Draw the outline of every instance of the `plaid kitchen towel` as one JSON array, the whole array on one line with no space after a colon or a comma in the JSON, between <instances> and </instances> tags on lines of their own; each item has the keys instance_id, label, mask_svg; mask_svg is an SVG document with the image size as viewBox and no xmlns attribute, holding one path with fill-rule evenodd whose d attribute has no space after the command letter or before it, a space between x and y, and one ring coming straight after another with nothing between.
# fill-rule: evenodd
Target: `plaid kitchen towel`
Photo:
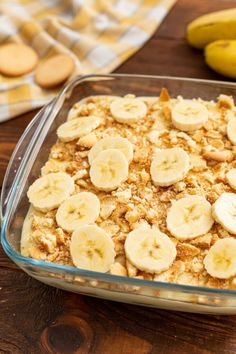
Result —
<instances>
[{"instance_id":1,"label":"plaid kitchen towel","mask_svg":"<svg viewBox=\"0 0 236 354\"><path fill-rule=\"evenodd\" d=\"M95 73L109 73L117 67L140 48L151 36L176 0L0 0L0 45L12 42L24 43L32 47L38 53L39 59L43 60L59 53L65 53L71 56L76 64L76 69L73 75ZM52 99L58 91L57 89L46 90L39 87L34 81L34 72L21 77L11 78L0 75L0 122L4 121L43 105Z\"/></svg>"}]
</instances>

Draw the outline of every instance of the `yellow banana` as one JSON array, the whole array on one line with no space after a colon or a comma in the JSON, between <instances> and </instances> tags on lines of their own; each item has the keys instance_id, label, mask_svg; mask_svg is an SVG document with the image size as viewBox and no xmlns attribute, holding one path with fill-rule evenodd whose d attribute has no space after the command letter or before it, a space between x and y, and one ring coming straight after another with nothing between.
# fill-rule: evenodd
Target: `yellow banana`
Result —
<instances>
[{"instance_id":1,"label":"yellow banana","mask_svg":"<svg viewBox=\"0 0 236 354\"><path fill-rule=\"evenodd\" d=\"M227 10L219 11L207 14L199 17L194 20L188 25L187 30L187 39L188 43L194 47L201 49L205 47L208 44L216 40L223 39L236 39L236 8L232 8Z\"/></svg>"},{"instance_id":2,"label":"yellow banana","mask_svg":"<svg viewBox=\"0 0 236 354\"><path fill-rule=\"evenodd\" d=\"M205 49L205 60L208 65L214 70L219 73L225 76L232 78L236 78L236 40L218 40L207 45Z\"/></svg>"}]
</instances>

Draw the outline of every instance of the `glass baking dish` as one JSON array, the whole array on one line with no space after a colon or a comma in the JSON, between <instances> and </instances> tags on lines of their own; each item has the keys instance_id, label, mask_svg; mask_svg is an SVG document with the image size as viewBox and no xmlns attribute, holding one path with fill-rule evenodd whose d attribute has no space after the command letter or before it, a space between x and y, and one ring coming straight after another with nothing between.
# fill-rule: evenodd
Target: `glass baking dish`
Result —
<instances>
[{"instance_id":1,"label":"glass baking dish","mask_svg":"<svg viewBox=\"0 0 236 354\"><path fill-rule=\"evenodd\" d=\"M124 302L154 307L193 312L219 314L236 314L236 291L174 284L117 276L39 261L21 256L20 251L20 241L22 225L29 206L26 194L29 186L39 175L41 166L47 161L50 149L57 139L56 134L57 127L64 122L69 110L74 103L90 95L124 95L130 93L140 96L154 96L159 94L162 87L166 87L173 96L182 95L186 98L200 97L206 100L216 99L220 93L232 95L236 94L236 84L230 83L192 79L160 76L126 75L117 75L96 75L77 77L66 86L56 98L41 110L31 122L20 139L11 158L3 184L1 199L1 242L6 253L15 263L27 273L38 280L50 285L67 290L88 295Z\"/></svg>"}]
</instances>

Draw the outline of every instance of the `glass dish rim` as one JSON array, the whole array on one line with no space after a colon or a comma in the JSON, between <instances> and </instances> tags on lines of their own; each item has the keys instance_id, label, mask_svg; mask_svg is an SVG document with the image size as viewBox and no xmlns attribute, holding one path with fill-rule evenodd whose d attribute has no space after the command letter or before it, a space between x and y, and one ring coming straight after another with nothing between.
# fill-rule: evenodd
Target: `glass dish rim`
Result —
<instances>
[{"instance_id":1,"label":"glass dish rim","mask_svg":"<svg viewBox=\"0 0 236 354\"><path fill-rule=\"evenodd\" d=\"M36 260L28 257L25 257L13 250L6 238L6 233L7 223L11 206L14 200L14 191L16 190L17 184L21 179L21 174L17 173L14 179L14 182L4 217L2 215L2 202L1 205L1 243L5 252L17 265L22 264L36 267L39 269L65 273L78 276L90 278L101 281L123 284L134 286L144 286L153 288L157 290L163 289L167 290L182 291L193 294L198 293L205 295L222 295L225 297L232 295L236 295L236 290L211 288L200 286L187 285L140 279L124 276L120 276L81 269L74 267L61 265L59 264ZM21 136L13 152L8 165L8 168L14 160L14 155L27 133L40 116L46 113L46 117L50 116L59 101L75 84L79 84L90 79L102 79L123 78L121 77L133 79L137 78L144 79L165 79L169 80L194 82L212 85L218 84L224 87L232 88L236 89L236 83L217 80L211 80L173 76L159 75L147 75L125 74L93 74L89 75L77 76L62 88L58 95L50 101L47 105L43 106L33 119L30 122ZM4 182L7 174L6 172L3 182L1 196L1 202L4 189ZM21 171L24 158L23 158L19 167L19 171ZM33 136L35 139L35 132ZM25 150L28 151L29 147Z\"/></svg>"}]
</instances>

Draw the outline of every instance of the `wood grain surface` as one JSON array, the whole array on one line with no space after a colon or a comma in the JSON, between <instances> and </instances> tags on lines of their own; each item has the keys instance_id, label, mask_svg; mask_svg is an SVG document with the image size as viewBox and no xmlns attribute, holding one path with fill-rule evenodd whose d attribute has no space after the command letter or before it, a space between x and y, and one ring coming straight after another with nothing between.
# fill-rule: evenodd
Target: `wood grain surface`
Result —
<instances>
[{"instance_id":1,"label":"wood grain surface","mask_svg":"<svg viewBox=\"0 0 236 354\"><path fill-rule=\"evenodd\" d=\"M0 248L0 353L15 354L53 353L60 354L85 354L89 353L102 354L153 354L226 353L236 353L236 316L211 316L180 313L134 306L78 295L48 287L31 278L22 272L7 257ZM185 43L184 35L186 24L198 15L220 9L235 7L236 1L231 0L179 0L153 37L142 49L119 68L116 72L125 73L156 74L214 79L224 79L207 68L204 62L202 52L191 48ZM0 125L0 186L11 154L17 141L36 111L19 116L13 120Z\"/></svg>"}]
</instances>

